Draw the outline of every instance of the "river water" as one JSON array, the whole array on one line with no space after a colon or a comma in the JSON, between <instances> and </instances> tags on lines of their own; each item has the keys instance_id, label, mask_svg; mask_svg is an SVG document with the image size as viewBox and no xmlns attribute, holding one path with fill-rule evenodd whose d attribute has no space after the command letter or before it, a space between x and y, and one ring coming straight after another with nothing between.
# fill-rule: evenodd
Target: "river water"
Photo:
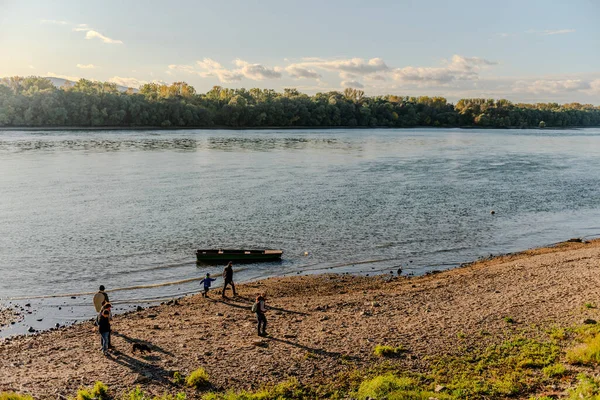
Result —
<instances>
[{"instance_id":1,"label":"river water","mask_svg":"<svg viewBox=\"0 0 600 400\"><path fill-rule=\"evenodd\" d=\"M222 267L196 267L194 253L197 248L272 248L284 250L283 262L237 266L237 281L300 273L345 272L365 274L388 273L402 265L406 273L421 274L430 270L446 269L481 257L544 245L574 237L592 237L600 234L600 129L564 130L461 130L457 129L341 130L247 130L243 131L195 130L163 131L0 131L0 303L25 305L25 320L0 332L0 336L24 332L29 325L37 329L94 317L90 294L101 284L118 291L108 293L120 311L145 303L199 291L197 279L207 272L220 273Z\"/></svg>"}]
</instances>

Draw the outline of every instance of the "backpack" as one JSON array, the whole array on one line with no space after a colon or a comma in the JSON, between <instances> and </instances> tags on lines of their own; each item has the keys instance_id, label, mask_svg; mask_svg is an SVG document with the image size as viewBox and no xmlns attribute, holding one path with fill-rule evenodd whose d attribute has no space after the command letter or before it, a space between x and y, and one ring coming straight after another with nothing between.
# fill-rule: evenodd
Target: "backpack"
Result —
<instances>
[{"instance_id":1,"label":"backpack","mask_svg":"<svg viewBox=\"0 0 600 400\"><path fill-rule=\"evenodd\" d=\"M258 310L259 304L260 303L256 302L252 305L251 311L254 313L256 313Z\"/></svg>"}]
</instances>

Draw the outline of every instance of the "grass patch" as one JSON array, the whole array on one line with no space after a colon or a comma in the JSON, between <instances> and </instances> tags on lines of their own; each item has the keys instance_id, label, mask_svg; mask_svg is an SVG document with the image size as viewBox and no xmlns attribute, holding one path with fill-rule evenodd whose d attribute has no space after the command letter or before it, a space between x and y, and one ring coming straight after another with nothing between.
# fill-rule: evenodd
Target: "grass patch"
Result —
<instances>
[{"instance_id":1,"label":"grass patch","mask_svg":"<svg viewBox=\"0 0 600 400\"><path fill-rule=\"evenodd\" d=\"M4 392L0 393L0 400L34 400L32 396L27 395L23 395L12 392Z\"/></svg>"},{"instance_id":2,"label":"grass patch","mask_svg":"<svg viewBox=\"0 0 600 400\"><path fill-rule=\"evenodd\" d=\"M517 338L498 345L491 346L482 351L473 351L453 356L444 356L432 361L432 371L429 378L435 382L446 386L454 396L461 398L480 398L484 396L497 397L513 396L527 391L543 378L540 369L552 365L559 357L559 347L555 344L523 338Z\"/></svg>"},{"instance_id":3,"label":"grass patch","mask_svg":"<svg viewBox=\"0 0 600 400\"><path fill-rule=\"evenodd\" d=\"M391 374L381 375L365 381L361 383L356 394L357 399L377 399L400 400L406 399L417 400L427 400L431 398L435 398L441 400L452 399L452 396L442 393L437 393L424 389L422 383L415 379L410 377L401 377Z\"/></svg>"},{"instance_id":4,"label":"grass patch","mask_svg":"<svg viewBox=\"0 0 600 400\"><path fill-rule=\"evenodd\" d=\"M185 393L179 393L175 395L165 394L161 396L157 396L153 397L147 394L141 390L139 386L124 395L123 400L186 400L186 396Z\"/></svg>"},{"instance_id":5,"label":"grass patch","mask_svg":"<svg viewBox=\"0 0 600 400\"><path fill-rule=\"evenodd\" d=\"M567 371L566 367L563 364L557 363L543 368L542 371L545 376L549 378L553 378L560 377L565 375Z\"/></svg>"},{"instance_id":6,"label":"grass patch","mask_svg":"<svg viewBox=\"0 0 600 400\"><path fill-rule=\"evenodd\" d=\"M107 400L110 398L108 394L108 387L98 380L91 389L80 389L77 394L75 398L77 400Z\"/></svg>"},{"instance_id":7,"label":"grass patch","mask_svg":"<svg viewBox=\"0 0 600 400\"><path fill-rule=\"evenodd\" d=\"M288 381L275 385L267 386L255 392L243 391L236 392L234 391L230 391L225 393L213 392L208 393L202 396L202 400L282 400L287 399L291 400L309 398L314 398L307 391L308 389L303 386L294 378Z\"/></svg>"},{"instance_id":8,"label":"grass patch","mask_svg":"<svg viewBox=\"0 0 600 400\"><path fill-rule=\"evenodd\" d=\"M390 357L397 356L403 352L405 351L405 350L403 346L399 346L395 347L383 345L376 345L373 352L375 356L380 357Z\"/></svg>"},{"instance_id":9,"label":"grass patch","mask_svg":"<svg viewBox=\"0 0 600 400\"><path fill-rule=\"evenodd\" d=\"M181 385L185 383L185 376L178 371L176 371L173 373L173 377L172 382L177 385Z\"/></svg>"},{"instance_id":10,"label":"grass patch","mask_svg":"<svg viewBox=\"0 0 600 400\"><path fill-rule=\"evenodd\" d=\"M560 341L566 340L568 338L568 334L566 329L557 327L549 330L548 333L549 335L553 340Z\"/></svg>"},{"instance_id":11,"label":"grass patch","mask_svg":"<svg viewBox=\"0 0 600 400\"><path fill-rule=\"evenodd\" d=\"M192 372L185 380L187 386L192 387L198 389L206 388L210 384L209 380L209 376L203 368L199 368Z\"/></svg>"},{"instance_id":12,"label":"grass patch","mask_svg":"<svg viewBox=\"0 0 600 400\"><path fill-rule=\"evenodd\" d=\"M578 382L577 386L569 391L569 400L578 400L582 399L591 400L600 400L600 386L599 381L595 379L584 374L580 374L578 377Z\"/></svg>"},{"instance_id":13,"label":"grass patch","mask_svg":"<svg viewBox=\"0 0 600 400\"><path fill-rule=\"evenodd\" d=\"M593 337L584 339L584 342L566 351L566 358L569 363L583 365L594 365L600 363L600 334L598 334Z\"/></svg>"},{"instance_id":14,"label":"grass patch","mask_svg":"<svg viewBox=\"0 0 600 400\"><path fill-rule=\"evenodd\" d=\"M586 309L595 309L596 307L597 306L592 303L585 303L584 306Z\"/></svg>"},{"instance_id":15,"label":"grass patch","mask_svg":"<svg viewBox=\"0 0 600 400\"><path fill-rule=\"evenodd\" d=\"M503 319L506 323L511 324L515 323L516 322L512 317L506 316L508 317L504 317Z\"/></svg>"}]
</instances>

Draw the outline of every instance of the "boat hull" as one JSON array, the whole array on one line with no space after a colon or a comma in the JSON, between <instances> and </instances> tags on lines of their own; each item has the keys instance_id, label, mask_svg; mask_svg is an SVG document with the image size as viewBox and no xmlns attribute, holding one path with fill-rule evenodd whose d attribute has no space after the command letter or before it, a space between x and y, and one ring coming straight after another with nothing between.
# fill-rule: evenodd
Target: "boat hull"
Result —
<instances>
[{"instance_id":1,"label":"boat hull","mask_svg":"<svg viewBox=\"0 0 600 400\"><path fill-rule=\"evenodd\" d=\"M238 263L248 263L263 262L280 261L283 252L279 250L225 250L198 250L196 253L198 263L210 264L221 263L226 263L230 261Z\"/></svg>"}]
</instances>

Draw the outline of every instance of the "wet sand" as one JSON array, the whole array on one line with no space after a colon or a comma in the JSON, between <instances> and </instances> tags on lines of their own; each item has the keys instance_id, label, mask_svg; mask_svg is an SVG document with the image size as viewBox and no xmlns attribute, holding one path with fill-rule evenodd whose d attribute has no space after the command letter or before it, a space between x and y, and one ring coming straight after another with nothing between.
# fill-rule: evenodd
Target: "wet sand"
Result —
<instances>
[{"instance_id":1,"label":"wet sand","mask_svg":"<svg viewBox=\"0 0 600 400\"><path fill-rule=\"evenodd\" d=\"M574 325L585 319L600 317L599 310L582 307L586 303L600 304L600 239L587 243L569 243L481 261L449 271L421 277L398 277L395 273L377 277L359 277L348 275L326 275L268 279L239 286L240 298L223 300L215 289L207 300L196 294L176 302L116 316L113 325L113 343L117 350L111 358L105 358L99 350L99 337L89 322L31 336L20 336L0 342L0 391L12 390L47 399L74 395L77 389L100 380L118 394L137 385L154 394L182 391L169 380L174 371L189 372L199 367L205 368L215 389L252 389L268 382L277 383L294 376L304 383L322 383L339 372L376 365L382 361L372 354L376 344L401 345L408 349L408 356L390 361L415 371L423 371L427 366L427 356L452 353L457 350L458 335L464 346L483 346L500 341L510 331L520 331L525 335L541 327ZM255 329L255 319L250 310L253 298L258 292L267 292L269 338L258 338ZM143 341L154 349L149 355L132 354L132 341ZM504 317L512 317L516 322L507 326Z\"/></svg>"},{"instance_id":2,"label":"wet sand","mask_svg":"<svg viewBox=\"0 0 600 400\"><path fill-rule=\"evenodd\" d=\"M25 310L18 310L13 307L0 307L0 330L10 325L23 320L24 316Z\"/></svg>"}]
</instances>

